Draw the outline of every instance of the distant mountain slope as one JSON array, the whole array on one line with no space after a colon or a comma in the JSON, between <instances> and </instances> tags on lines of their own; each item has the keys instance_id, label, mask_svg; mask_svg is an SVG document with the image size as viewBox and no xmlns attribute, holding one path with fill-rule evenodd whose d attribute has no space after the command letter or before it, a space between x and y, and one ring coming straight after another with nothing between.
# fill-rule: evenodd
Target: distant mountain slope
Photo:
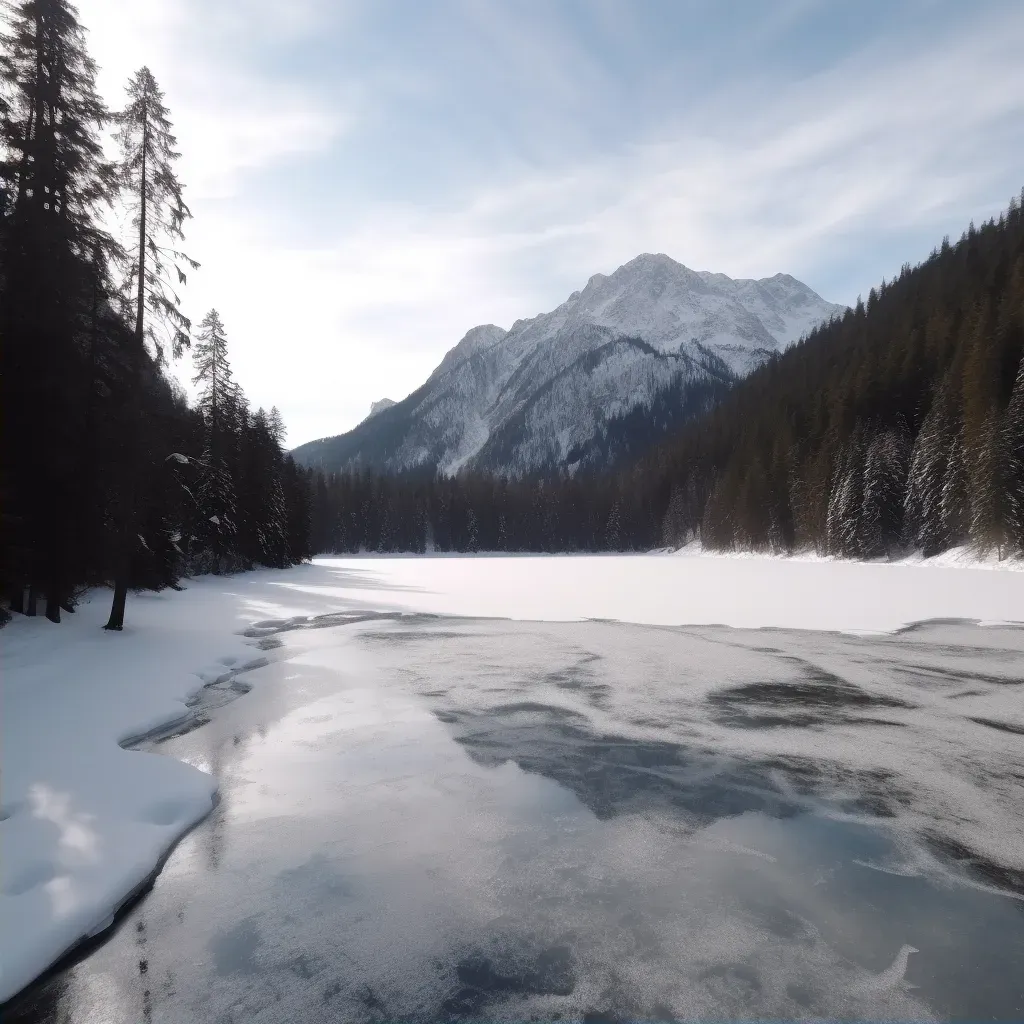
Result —
<instances>
[{"instance_id":1,"label":"distant mountain slope","mask_svg":"<svg viewBox=\"0 0 1024 1024\"><path fill-rule=\"evenodd\" d=\"M298 462L332 471L358 464L389 472L423 466L450 474L469 467L511 476L555 467L602 466L661 438L666 430L706 410L726 393L734 381L845 307L829 303L788 274L757 281L692 271L666 256L644 254L607 276L598 274L552 312L516 322L508 332L492 324L473 328L444 358L425 383L405 400L374 414L349 433L304 444L293 453ZM645 419L654 408L661 409L657 427Z\"/></svg>"},{"instance_id":2,"label":"distant mountain slope","mask_svg":"<svg viewBox=\"0 0 1024 1024\"><path fill-rule=\"evenodd\" d=\"M368 419L389 408L395 405L395 401L385 397L372 403L371 407L366 419Z\"/></svg>"}]
</instances>

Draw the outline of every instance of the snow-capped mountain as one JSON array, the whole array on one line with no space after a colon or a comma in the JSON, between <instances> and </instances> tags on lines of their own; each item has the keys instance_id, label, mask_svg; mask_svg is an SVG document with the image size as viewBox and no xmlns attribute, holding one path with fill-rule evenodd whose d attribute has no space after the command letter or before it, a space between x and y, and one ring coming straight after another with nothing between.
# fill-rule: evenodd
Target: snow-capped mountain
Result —
<instances>
[{"instance_id":1,"label":"snow-capped mountain","mask_svg":"<svg viewBox=\"0 0 1024 1024\"><path fill-rule=\"evenodd\" d=\"M492 324L475 327L446 355L422 387L402 401L374 413L348 434L307 443L293 453L301 463L333 470L356 464L392 471L421 467L453 473L467 467L511 475L553 467L603 464L658 439L666 430L715 403L734 381L845 307L827 302L805 285L784 273L763 280L734 280L722 274L695 272L663 255L643 254L608 275L597 274L553 311L514 324L508 332Z\"/></svg>"}]
</instances>

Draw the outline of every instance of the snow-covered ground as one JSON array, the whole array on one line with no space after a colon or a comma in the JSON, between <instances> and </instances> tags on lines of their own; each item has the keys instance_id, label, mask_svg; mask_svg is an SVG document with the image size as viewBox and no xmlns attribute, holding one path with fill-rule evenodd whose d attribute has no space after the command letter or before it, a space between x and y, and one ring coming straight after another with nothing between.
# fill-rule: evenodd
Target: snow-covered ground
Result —
<instances>
[{"instance_id":1,"label":"snow-covered ground","mask_svg":"<svg viewBox=\"0 0 1024 1024\"><path fill-rule=\"evenodd\" d=\"M689 547L667 557L662 554L571 556L369 556L318 559L318 564L346 571L344 586L323 583L324 598L351 599L352 580L362 575L373 593L361 596L368 607L451 614L553 621L604 619L663 625L720 624L743 628L771 627L856 632L890 632L910 623L935 618L961 618L987 622L1024 621L1024 572L1012 571L1020 562L1004 562L996 572L993 563L969 562L963 553L952 553L943 560L868 563L822 559L808 556L790 558L708 554Z\"/></svg>"},{"instance_id":2,"label":"snow-covered ground","mask_svg":"<svg viewBox=\"0 0 1024 1024\"><path fill-rule=\"evenodd\" d=\"M312 617L365 612L430 613L557 621L611 619L656 625L706 624L883 633L922 619L971 619L986 622L1024 621L1024 573L916 565L871 565L808 561L683 556L396 558L325 559L291 570L194 581L185 592L132 597L124 634L103 633L109 595L97 592L61 625L18 617L0 632L3 669L2 895L0 899L0 1001L12 995L80 939L104 929L117 907L146 880L178 837L211 809L216 785L210 776L173 758L121 748L121 743L191 715L186 702L207 684L229 688L237 671L263 663L257 635ZM970 700L986 704L974 717L999 718L1024 728L1024 716L988 706L1020 688L985 683ZM1019 652L1011 645L1003 652L1003 674L1022 676ZM940 758L956 728L942 742L928 757ZM257 622L263 625L245 638L239 635ZM998 796L986 811L999 812Z\"/></svg>"},{"instance_id":3,"label":"snow-covered ground","mask_svg":"<svg viewBox=\"0 0 1024 1024\"><path fill-rule=\"evenodd\" d=\"M263 572L234 579L204 580L191 584L186 592L131 596L125 632L118 634L101 630L109 609L109 593L95 592L58 627L41 618L15 617L0 633L3 674L2 769L2 894L0 898L0 1001L11 996L74 943L108 925L112 911L144 881L180 835L210 810L216 789L211 777L173 759L124 749L118 744L189 715L185 702L207 683L229 679L237 669L265 660L235 633L270 609L291 615L310 605L302 600L276 604L261 597L283 574ZM269 592L289 597L293 591L279 587Z\"/></svg>"}]
</instances>

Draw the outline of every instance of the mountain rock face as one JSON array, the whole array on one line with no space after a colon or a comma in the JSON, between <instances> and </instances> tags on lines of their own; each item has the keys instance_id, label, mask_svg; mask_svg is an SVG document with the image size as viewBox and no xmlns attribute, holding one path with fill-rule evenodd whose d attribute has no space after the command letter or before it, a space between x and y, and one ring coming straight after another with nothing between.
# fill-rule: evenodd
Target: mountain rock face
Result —
<instances>
[{"instance_id":1,"label":"mountain rock face","mask_svg":"<svg viewBox=\"0 0 1024 1024\"><path fill-rule=\"evenodd\" d=\"M425 383L406 399L370 416L349 433L308 443L292 453L300 463L330 471L358 465L389 472L421 467L450 474L468 467L513 476L529 472L606 466L629 454L636 455L667 432L717 402L732 383L845 307L826 302L803 283L783 274L756 281L691 270L664 255L640 255L608 276L597 274L554 311L514 323L509 331L493 325L476 326L446 355Z\"/></svg>"},{"instance_id":2,"label":"mountain rock face","mask_svg":"<svg viewBox=\"0 0 1024 1024\"><path fill-rule=\"evenodd\" d=\"M385 397L375 402L371 403L370 411L364 421L369 419L381 412L395 405L395 401Z\"/></svg>"}]
</instances>

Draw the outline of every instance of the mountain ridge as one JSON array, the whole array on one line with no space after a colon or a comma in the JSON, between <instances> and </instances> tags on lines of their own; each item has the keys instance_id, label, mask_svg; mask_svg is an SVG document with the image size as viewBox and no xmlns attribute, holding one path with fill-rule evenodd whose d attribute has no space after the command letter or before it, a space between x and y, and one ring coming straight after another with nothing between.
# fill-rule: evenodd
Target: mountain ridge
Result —
<instances>
[{"instance_id":1,"label":"mountain ridge","mask_svg":"<svg viewBox=\"0 0 1024 1024\"><path fill-rule=\"evenodd\" d=\"M608 275L597 273L555 309L516 321L508 331L490 323L471 328L445 356L423 384L404 400L367 418L350 432L301 445L293 454L303 464L331 470L359 464L386 471L426 468L451 474L470 467L509 476L538 471L601 464L628 439L607 436L640 407L652 408L663 391L679 395L678 415L669 416L665 429L704 409L738 379L845 307L827 302L788 273L757 280L691 270L662 253L642 253Z\"/></svg>"}]
</instances>

